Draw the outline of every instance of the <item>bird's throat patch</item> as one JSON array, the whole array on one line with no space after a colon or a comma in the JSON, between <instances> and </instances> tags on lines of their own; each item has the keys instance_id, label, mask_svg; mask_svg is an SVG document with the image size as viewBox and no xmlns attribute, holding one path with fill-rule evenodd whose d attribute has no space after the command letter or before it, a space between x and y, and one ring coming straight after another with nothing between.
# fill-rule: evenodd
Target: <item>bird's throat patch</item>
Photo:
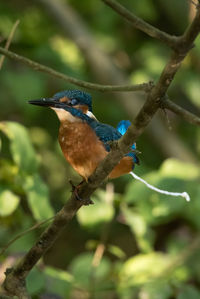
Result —
<instances>
[{"instance_id":1,"label":"bird's throat patch","mask_svg":"<svg viewBox=\"0 0 200 299\"><path fill-rule=\"evenodd\" d=\"M66 121L67 121L71 123L76 122L81 122L81 119L77 117L75 117L69 112L65 110L64 109L51 107L52 110L54 110L58 117L61 123L65 122Z\"/></svg>"}]
</instances>

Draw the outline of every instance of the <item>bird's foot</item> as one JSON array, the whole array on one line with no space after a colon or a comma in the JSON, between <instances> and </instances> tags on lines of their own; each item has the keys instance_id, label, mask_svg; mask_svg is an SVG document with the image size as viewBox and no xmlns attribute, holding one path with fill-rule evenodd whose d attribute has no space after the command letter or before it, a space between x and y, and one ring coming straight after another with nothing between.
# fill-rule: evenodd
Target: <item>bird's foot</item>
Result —
<instances>
[{"instance_id":1,"label":"bird's foot","mask_svg":"<svg viewBox=\"0 0 200 299\"><path fill-rule=\"evenodd\" d=\"M82 185L82 181L78 186L75 186L73 182L71 181L73 180L69 180L69 182L72 188L71 192L74 193L76 199L78 200L82 200L83 199L79 196L78 192L78 188L79 190L81 183Z\"/></svg>"},{"instance_id":2,"label":"bird's foot","mask_svg":"<svg viewBox=\"0 0 200 299\"><path fill-rule=\"evenodd\" d=\"M78 191L83 183L85 181L79 182L81 183L77 186L74 185L72 181L73 180L69 180L69 182L72 187L72 193L74 193L76 199L82 201L84 200L84 205L87 205L94 204L92 200L90 198L84 199L83 199L79 196Z\"/></svg>"}]
</instances>

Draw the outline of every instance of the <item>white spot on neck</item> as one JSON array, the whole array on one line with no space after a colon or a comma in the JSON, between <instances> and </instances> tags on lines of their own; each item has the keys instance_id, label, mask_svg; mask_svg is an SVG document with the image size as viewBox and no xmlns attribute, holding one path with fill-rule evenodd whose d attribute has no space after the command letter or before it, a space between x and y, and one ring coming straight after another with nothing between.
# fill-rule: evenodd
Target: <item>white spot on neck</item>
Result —
<instances>
[{"instance_id":1,"label":"white spot on neck","mask_svg":"<svg viewBox=\"0 0 200 299\"><path fill-rule=\"evenodd\" d=\"M67 121L72 123L75 122L81 122L81 119L72 115L71 113L61 108L57 108L51 107L52 110L54 110L58 117L61 123L62 122ZM97 119L93 113L92 112L88 110L85 114L91 118L95 119L96 121Z\"/></svg>"},{"instance_id":2,"label":"white spot on neck","mask_svg":"<svg viewBox=\"0 0 200 299\"><path fill-rule=\"evenodd\" d=\"M86 114L88 116L91 118L92 118L96 120L97 120L97 119L94 114L90 111L88 110Z\"/></svg>"}]
</instances>

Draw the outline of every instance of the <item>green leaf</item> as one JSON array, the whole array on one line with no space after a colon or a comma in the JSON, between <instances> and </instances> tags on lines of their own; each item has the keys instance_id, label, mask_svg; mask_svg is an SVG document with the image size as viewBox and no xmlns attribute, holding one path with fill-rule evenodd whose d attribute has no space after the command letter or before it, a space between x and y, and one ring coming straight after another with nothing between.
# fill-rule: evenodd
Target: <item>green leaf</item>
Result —
<instances>
[{"instance_id":1,"label":"green leaf","mask_svg":"<svg viewBox=\"0 0 200 299\"><path fill-rule=\"evenodd\" d=\"M29 137L28 133L25 127L24 128L21 124L14 122L1 122L0 125L0 130L2 130L7 136L10 140L10 148L13 159L15 163L19 166L20 170L21 170L28 173L33 173L37 170L38 164L38 163L35 152L31 143Z\"/></svg>"},{"instance_id":2,"label":"green leaf","mask_svg":"<svg viewBox=\"0 0 200 299\"><path fill-rule=\"evenodd\" d=\"M28 293L32 295L34 294L38 294L45 286L45 277L43 273L36 268L33 268L27 277L26 283L27 281L27 287Z\"/></svg>"},{"instance_id":3,"label":"green leaf","mask_svg":"<svg viewBox=\"0 0 200 299\"><path fill-rule=\"evenodd\" d=\"M51 46L55 52L56 51L58 53L62 60L66 65L71 67L71 68L77 70L75 69L81 70L79 69L83 66L84 60L80 51L76 44L70 40L66 38L62 38L61 36L55 36L51 38Z\"/></svg>"},{"instance_id":4,"label":"green leaf","mask_svg":"<svg viewBox=\"0 0 200 299\"><path fill-rule=\"evenodd\" d=\"M92 265L93 258L93 254L89 253L83 253L73 260L70 266L71 272L74 277L76 283L83 287L87 287L88 288L91 284L91 275L94 275L95 280L101 282L101 284L104 279L106 281L108 274L110 270L110 262L107 258L103 257L98 267L94 268Z\"/></svg>"},{"instance_id":5,"label":"green leaf","mask_svg":"<svg viewBox=\"0 0 200 299\"><path fill-rule=\"evenodd\" d=\"M9 246L8 251L12 256L13 253L20 254L23 252L28 252L31 247L32 247L36 240L36 235L37 235L33 230L31 233L25 234L25 235L21 237L12 244ZM13 239L18 233L22 233L25 228L17 229L17 231L13 237L13 234L10 235L10 238ZM24 220L25 216L23 214L23 219L21 220ZM30 224L29 227L31 226Z\"/></svg>"},{"instance_id":6,"label":"green leaf","mask_svg":"<svg viewBox=\"0 0 200 299\"><path fill-rule=\"evenodd\" d=\"M186 286L182 289L177 298L178 299L200 299L200 291L198 290L194 287L190 285Z\"/></svg>"},{"instance_id":7,"label":"green leaf","mask_svg":"<svg viewBox=\"0 0 200 299\"><path fill-rule=\"evenodd\" d=\"M183 213L187 214L187 209L193 206L193 200L196 195L197 191L197 181L199 178L199 171L197 167L188 163L178 161L175 159L169 159L164 162L160 169L157 171L151 172L145 175L144 178L147 182L156 187L163 190L175 192L181 192L185 191L189 193L191 197L191 203L188 204L181 196L175 197L158 193L155 191L147 188L147 186L137 181L133 180L129 185L126 194L125 198L126 202L130 203L134 202L137 207L137 211L144 219L147 224L156 224L163 223L171 219L179 214L183 215Z\"/></svg>"},{"instance_id":8,"label":"green leaf","mask_svg":"<svg viewBox=\"0 0 200 299\"><path fill-rule=\"evenodd\" d=\"M200 106L200 104L198 98L200 92L199 79L199 74L191 74L191 72L190 71L189 75L185 81L183 85L184 91L185 93L194 105L199 108Z\"/></svg>"},{"instance_id":9,"label":"green leaf","mask_svg":"<svg viewBox=\"0 0 200 299\"><path fill-rule=\"evenodd\" d=\"M165 160L160 169L160 175L163 176L172 176L170 177L186 180L190 180L195 179L199 177L200 173L199 166L198 168L195 164L179 161L181 160L174 159L173 158Z\"/></svg>"},{"instance_id":10,"label":"green leaf","mask_svg":"<svg viewBox=\"0 0 200 299\"><path fill-rule=\"evenodd\" d=\"M27 195L27 198L29 206L32 212L35 219L37 220L41 220L49 218L53 216L54 212L50 204L49 199L49 194L48 189L46 185L42 180L39 175L35 174L35 175L26 177L23 186Z\"/></svg>"},{"instance_id":11,"label":"green leaf","mask_svg":"<svg viewBox=\"0 0 200 299\"><path fill-rule=\"evenodd\" d=\"M59 269L54 268L49 266L48 266L46 267L45 268L45 272L44 270L45 274L46 274L50 276L54 279L56 278L64 281L70 283L72 283L74 279L73 278L73 277L69 272Z\"/></svg>"},{"instance_id":12,"label":"green leaf","mask_svg":"<svg viewBox=\"0 0 200 299\"><path fill-rule=\"evenodd\" d=\"M113 204L104 200L105 196L105 191L100 190L95 194L99 200L95 200L95 204L83 207L78 211L77 216L78 220L80 224L86 227L93 227L101 223L110 221L113 218L114 214L114 209Z\"/></svg>"},{"instance_id":13,"label":"green leaf","mask_svg":"<svg viewBox=\"0 0 200 299\"><path fill-rule=\"evenodd\" d=\"M54 268L49 266L46 266L44 270L44 275L45 273L47 284L46 282L46 287L47 291L62 296L62 298L69 298L70 294L69 294L71 290L72 284L74 280L72 275L66 271L59 269Z\"/></svg>"},{"instance_id":14,"label":"green leaf","mask_svg":"<svg viewBox=\"0 0 200 299\"><path fill-rule=\"evenodd\" d=\"M168 299L172 298L173 292L172 287L168 284L166 282L160 281L157 280L155 283L149 283L145 284L145 285L142 289L142 295L143 293L145 297L149 299Z\"/></svg>"},{"instance_id":15,"label":"green leaf","mask_svg":"<svg viewBox=\"0 0 200 299\"><path fill-rule=\"evenodd\" d=\"M133 10L137 15L140 15L140 17L146 20L151 20L151 21L156 19L156 16L157 12L155 8L155 7L151 1L146 0L142 0L140 1L136 1L130 2Z\"/></svg>"},{"instance_id":16,"label":"green leaf","mask_svg":"<svg viewBox=\"0 0 200 299\"><path fill-rule=\"evenodd\" d=\"M200 210L200 199L199 201L200 195L200 186L196 185L200 183L198 183L194 182L194 186L193 187L191 183L190 189L191 187L191 197L192 199L190 203L187 208L188 209L185 209L184 217L188 220L199 230L200 228L200 216L199 218Z\"/></svg>"},{"instance_id":17,"label":"green leaf","mask_svg":"<svg viewBox=\"0 0 200 299\"><path fill-rule=\"evenodd\" d=\"M2 187L0 189L0 216L7 216L13 213L17 207L19 203L20 199L20 198L9 190Z\"/></svg>"},{"instance_id":18,"label":"green leaf","mask_svg":"<svg viewBox=\"0 0 200 299\"><path fill-rule=\"evenodd\" d=\"M45 90L45 82L44 78L40 73L36 73L32 70L28 69L18 72L14 72L7 69L8 70L4 70L4 75L3 80L5 85L9 90L10 93L15 100L15 104L23 110L24 115L28 109L30 110L28 106L26 101L25 96L30 96L30 99L35 99L40 98L41 95L44 94ZM33 110L32 108L31 113L35 114L34 109ZM23 89L22 86L22 81L23 83Z\"/></svg>"},{"instance_id":19,"label":"green leaf","mask_svg":"<svg viewBox=\"0 0 200 299\"><path fill-rule=\"evenodd\" d=\"M138 213L130 208L126 207L127 206L122 206L122 212L127 224L131 227L130 228L134 235L138 244L138 246L141 250L142 251L146 253L152 251L153 249L154 234L153 232L148 226L146 222L142 216Z\"/></svg>"},{"instance_id":20,"label":"green leaf","mask_svg":"<svg viewBox=\"0 0 200 299\"><path fill-rule=\"evenodd\" d=\"M154 279L156 277L160 275L158 274L164 273L164 271L169 262L170 258L166 255L161 253L155 252L151 252L153 253L145 254L139 254L127 260L122 267L120 274L120 278L122 286L124 287L138 285L147 283L150 279Z\"/></svg>"},{"instance_id":21,"label":"green leaf","mask_svg":"<svg viewBox=\"0 0 200 299\"><path fill-rule=\"evenodd\" d=\"M129 186L128 191L126 195L126 202L135 202L138 208L138 212L144 219L148 223L152 224L156 224L161 223L170 217L171 218L177 213L181 211L188 203L181 197L174 197L158 193L153 190L148 189L145 185L140 182L133 181ZM145 175L144 178L147 182L156 187L161 189L175 192L186 191L186 187L185 183L181 180L176 178L170 177L162 177L159 172L155 173L148 173L148 175Z\"/></svg>"},{"instance_id":22,"label":"green leaf","mask_svg":"<svg viewBox=\"0 0 200 299\"><path fill-rule=\"evenodd\" d=\"M108 247L107 250L115 256L120 259L124 259L126 256L125 252L119 247L118 246L109 244L107 247Z\"/></svg>"},{"instance_id":23,"label":"green leaf","mask_svg":"<svg viewBox=\"0 0 200 299\"><path fill-rule=\"evenodd\" d=\"M20 188L20 184L17 184L16 179L17 176L19 172L19 167L10 160L6 159L0 159L0 182L1 180L5 182L7 182L5 183L13 187L14 187L13 184L15 184L17 185L15 189L19 190Z\"/></svg>"}]
</instances>

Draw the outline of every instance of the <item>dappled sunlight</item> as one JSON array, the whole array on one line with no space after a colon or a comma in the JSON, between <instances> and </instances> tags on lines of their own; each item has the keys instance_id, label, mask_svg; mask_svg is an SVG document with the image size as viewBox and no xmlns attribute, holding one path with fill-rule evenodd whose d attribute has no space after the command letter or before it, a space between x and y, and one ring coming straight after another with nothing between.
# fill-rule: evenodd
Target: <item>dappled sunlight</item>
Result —
<instances>
[{"instance_id":1,"label":"dappled sunlight","mask_svg":"<svg viewBox=\"0 0 200 299\"><path fill-rule=\"evenodd\" d=\"M53 37L50 40L50 44L53 50L57 52L60 56L64 64L69 65L72 69L77 70L78 70L83 67L84 63L84 60L81 54L81 53L75 43L74 43L68 39L62 37L58 35Z\"/></svg>"},{"instance_id":2,"label":"dappled sunlight","mask_svg":"<svg viewBox=\"0 0 200 299\"><path fill-rule=\"evenodd\" d=\"M190 180L199 179L200 177L200 170L199 166L192 163L183 162L179 160L170 158L172 159L169 159L165 160L161 166L160 171L161 175L168 176L170 177L171 176L175 178L181 178L184 180Z\"/></svg>"}]
</instances>

